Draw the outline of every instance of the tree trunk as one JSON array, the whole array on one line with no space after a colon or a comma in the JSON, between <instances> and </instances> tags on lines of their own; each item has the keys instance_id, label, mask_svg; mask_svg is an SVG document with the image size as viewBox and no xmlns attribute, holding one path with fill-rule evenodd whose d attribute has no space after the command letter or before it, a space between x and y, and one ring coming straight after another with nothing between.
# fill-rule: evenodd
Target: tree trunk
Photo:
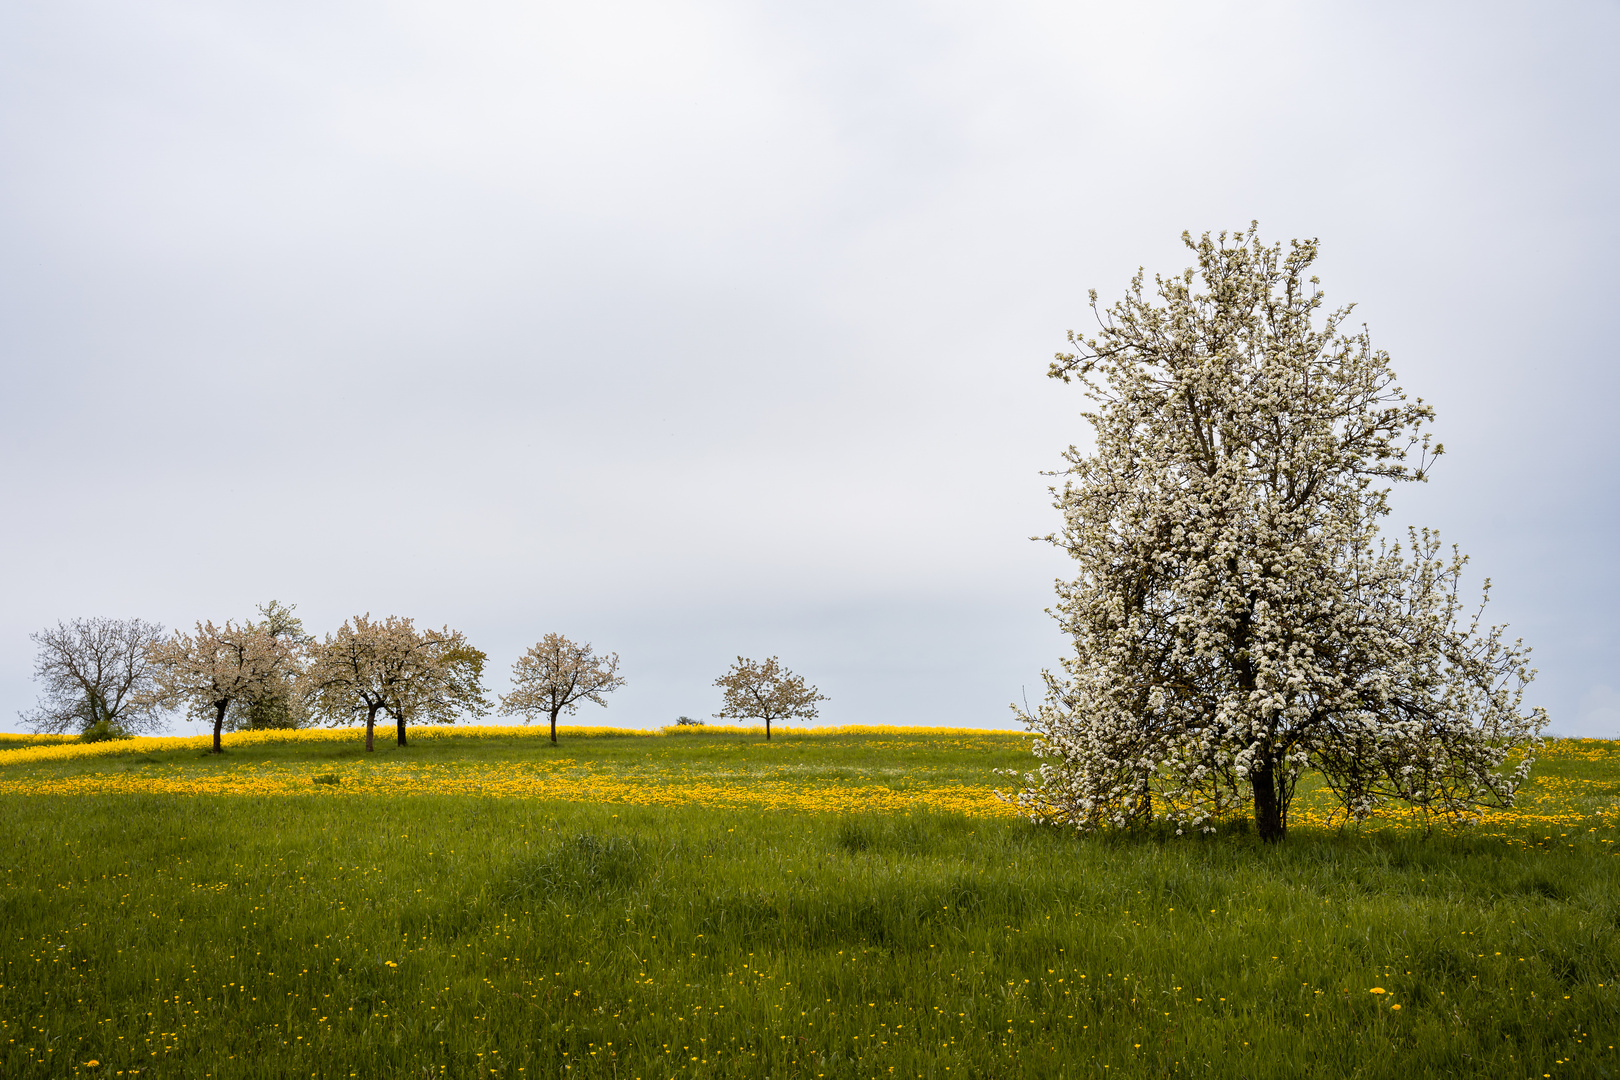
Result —
<instances>
[{"instance_id":1,"label":"tree trunk","mask_svg":"<svg viewBox=\"0 0 1620 1080\"><path fill-rule=\"evenodd\" d=\"M771 724L770 717L765 717L766 735L767 741L770 741L771 736L770 727Z\"/></svg>"},{"instance_id":2,"label":"tree trunk","mask_svg":"<svg viewBox=\"0 0 1620 1080\"><path fill-rule=\"evenodd\" d=\"M1254 817L1257 833L1262 840L1271 843L1283 840L1286 830L1286 809L1276 764L1269 752L1249 773L1254 799ZM1239 616L1233 637L1239 684L1246 696L1253 694L1256 684L1254 665L1247 652L1251 637L1252 611L1257 599L1252 593L1245 608ZM1235 557L1228 560L1227 569L1235 578L1239 570Z\"/></svg>"},{"instance_id":3,"label":"tree trunk","mask_svg":"<svg viewBox=\"0 0 1620 1080\"><path fill-rule=\"evenodd\" d=\"M1250 776L1254 797L1254 815L1257 833L1262 840L1273 843L1282 840L1286 833L1286 809L1280 796L1276 764L1267 758L1262 765L1251 770Z\"/></svg>"},{"instance_id":4,"label":"tree trunk","mask_svg":"<svg viewBox=\"0 0 1620 1080\"><path fill-rule=\"evenodd\" d=\"M229 704L229 699L225 699L215 703L216 711L216 718L213 731L213 753L222 753L222 730L223 720Z\"/></svg>"},{"instance_id":5,"label":"tree trunk","mask_svg":"<svg viewBox=\"0 0 1620 1080\"><path fill-rule=\"evenodd\" d=\"M406 731L406 723L403 715L396 716L397 724L397 745L401 747L407 746Z\"/></svg>"},{"instance_id":6,"label":"tree trunk","mask_svg":"<svg viewBox=\"0 0 1620 1080\"><path fill-rule=\"evenodd\" d=\"M371 753L374 749L374 733L375 717L378 707L374 706L368 709L366 732L366 751Z\"/></svg>"},{"instance_id":7,"label":"tree trunk","mask_svg":"<svg viewBox=\"0 0 1620 1080\"><path fill-rule=\"evenodd\" d=\"M554 745L558 743L557 736L557 721L560 711L560 707L554 708L550 711L550 740Z\"/></svg>"}]
</instances>

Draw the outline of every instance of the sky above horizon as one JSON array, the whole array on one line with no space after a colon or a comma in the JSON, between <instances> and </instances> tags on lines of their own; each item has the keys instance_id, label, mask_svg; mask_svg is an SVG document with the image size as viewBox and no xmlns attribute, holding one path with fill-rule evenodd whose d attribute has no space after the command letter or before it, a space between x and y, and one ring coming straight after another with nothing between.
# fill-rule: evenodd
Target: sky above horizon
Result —
<instances>
[{"instance_id":1,"label":"sky above horizon","mask_svg":"<svg viewBox=\"0 0 1620 1080\"><path fill-rule=\"evenodd\" d=\"M495 691L526 646L553 630L620 654L628 686L577 722L651 726L719 709L715 679L735 657L776 655L828 695L823 722L1006 726L1066 648L1045 610L1068 560L1032 538L1059 526L1043 474L1087 436L1079 390L1044 377L1068 330L1092 327L1085 290L1116 299L1137 269L1173 274L1193 262L1179 235L1260 225L1263 239L1320 238L1319 274L1330 304L1353 303L1410 393L1433 403L1447 453L1429 483L1396 491L1390 526L1435 525L1495 584L1488 615L1532 646L1540 676L1529 693L1560 733L1620 738L1619 426L1615 345L1620 8L1612 4L1206 4L276 3L107 5L60 0L8 4L0 13L0 496L8 526L0 536L0 731L34 703L31 631L79 615L138 616L174 627L247 616L275 597L321 632L365 611L460 629L489 654Z\"/></svg>"}]
</instances>

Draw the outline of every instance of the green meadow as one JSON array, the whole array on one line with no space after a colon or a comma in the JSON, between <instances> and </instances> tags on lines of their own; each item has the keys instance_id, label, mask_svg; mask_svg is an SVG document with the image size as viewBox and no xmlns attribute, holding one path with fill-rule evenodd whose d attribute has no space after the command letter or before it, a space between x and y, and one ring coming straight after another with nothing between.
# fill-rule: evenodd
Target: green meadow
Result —
<instances>
[{"instance_id":1,"label":"green meadow","mask_svg":"<svg viewBox=\"0 0 1620 1080\"><path fill-rule=\"evenodd\" d=\"M855 733L777 738L715 731L684 738L453 739L363 754L336 742L254 747L215 757L191 750L0 767L0 1027L0 1076L714 1078L719 1077L1620 1077L1620 866L1616 854L1620 751L1595 743L1541 767L1521 818L1460 834L1394 829L1295 829L1281 846L1256 843L1243 821L1197 839L1152 832L1085 837L1001 815L940 812L926 791L1007 785L990 770L1028 764L1020 743ZM428 793L389 797L333 790L318 778L409 762L515 763L556 753L632 780L650 757L697 786L801 779L829 807L815 812ZM27 784L101 771L205 772L257 762L309 769L309 794L28 793ZM883 813L838 808L839 783L916 793L915 810Z\"/></svg>"}]
</instances>

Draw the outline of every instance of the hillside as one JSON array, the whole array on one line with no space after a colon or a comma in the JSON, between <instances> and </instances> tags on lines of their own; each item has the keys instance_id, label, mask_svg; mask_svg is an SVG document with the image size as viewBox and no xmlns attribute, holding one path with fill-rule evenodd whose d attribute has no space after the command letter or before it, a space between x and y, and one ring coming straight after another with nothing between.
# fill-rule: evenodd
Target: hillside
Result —
<instances>
[{"instance_id":1,"label":"hillside","mask_svg":"<svg viewBox=\"0 0 1620 1080\"><path fill-rule=\"evenodd\" d=\"M0 1072L7 1076L1121 1076L1597 1076L1620 1073L1610 1033L1620 1029L1620 876L1615 858L1620 752L1607 743L1558 743L1539 770L1524 809L1464 835L1426 834L1397 819L1347 831L1300 826L1280 848L1257 845L1236 822L1217 837L1079 836L1022 822L989 795L999 768L1028 766L1025 737L1006 733L849 730L773 738L732 730L682 734L565 733L558 748L526 734L413 734L413 745L364 755L350 731L276 742L243 737L218 758L191 744L0 749L0 910L4 915Z\"/></svg>"}]
</instances>

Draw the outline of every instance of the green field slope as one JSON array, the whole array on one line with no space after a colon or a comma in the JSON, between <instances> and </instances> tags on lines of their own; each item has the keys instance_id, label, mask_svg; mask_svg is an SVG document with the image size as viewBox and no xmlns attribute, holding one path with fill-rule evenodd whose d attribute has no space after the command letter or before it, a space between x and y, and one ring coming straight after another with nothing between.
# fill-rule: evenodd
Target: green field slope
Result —
<instances>
[{"instance_id":1,"label":"green field slope","mask_svg":"<svg viewBox=\"0 0 1620 1080\"><path fill-rule=\"evenodd\" d=\"M350 741L240 742L218 758L183 744L120 745L109 757L0 752L0 1076L297 1077L1117 1077L1620 1077L1620 865L1616 853L1620 751L1604 743L1563 744L1542 765L1522 811L1464 835L1430 834L1389 823L1357 830L1297 828L1282 846L1258 846L1238 822L1216 837L1078 836L1019 820L991 796L999 769L1029 764L1024 736L853 732L773 738L733 731L687 736L567 736L556 749L533 737L426 738L367 757Z\"/></svg>"}]
</instances>

